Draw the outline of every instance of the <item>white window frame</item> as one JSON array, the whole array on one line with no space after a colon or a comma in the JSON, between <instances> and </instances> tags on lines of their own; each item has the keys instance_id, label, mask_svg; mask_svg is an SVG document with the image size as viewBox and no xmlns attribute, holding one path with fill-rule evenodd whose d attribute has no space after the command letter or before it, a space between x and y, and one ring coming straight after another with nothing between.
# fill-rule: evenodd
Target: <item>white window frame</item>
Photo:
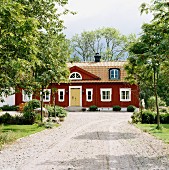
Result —
<instances>
[{"instance_id":1,"label":"white window frame","mask_svg":"<svg viewBox=\"0 0 169 170\"><path fill-rule=\"evenodd\" d=\"M102 88L100 89L101 101L104 102L108 102L112 101L112 89L110 88ZM103 99L103 92L107 92L108 90L110 93L110 98L108 99Z\"/></svg>"},{"instance_id":2,"label":"white window frame","mask_svg":"<svg viewBox=\"0 0 169 170\"><path fill-rule=\"evenodd\" d=\"M65 89L58 89L58 101L60 102L64 102L65 100ZM61 92L63 92L63 99L59 98L61 97Z\"/></svg>"},{"instance_id":3,"label":"white window frame","mask_svg":"<svg viewBox=\"0 0 169 170\"><path fill-rule=\"evenodd\" d=\"M45 99L43 99L43 102L50 102L51 94L51 89L44 89L44 92L43 90L45 97ZM46 91L49 91L49 99L46 99L47 95L46 96ZM41 99L42 95L42 92L40 92L40 100L42 100L42 97Z\"/></svg>"},{"instance_id":4,"label":"white window frame","mask_svg":"<svg viewBox=\"0 0 169 170\"><path fill-rule=\"evenodd\" d=\"M90 102L93 101L93 89L86 89L86 101ZM89 97L88 92L91 92L91 99L87 98Z\"/></svg>"},{"instance_id":5,"label":"white window frame","mask_svg":"<svg viewBox=\"0 0 169 170\"><path fill-rule=\"evenodd\" d=\"M110 79L111 80L115 80L113 79L117 80L120 79L120 70L115 68L114 69L110 69L109 73ZM117 73L117 78L116 75L116 70L118 74ZM111 75L113 75L113 76L112 78ZM113 71L113 74L112 73Z\"/></svg>"},{"instance_id":6,"label":"white window frame","mask_svg":"<svg viewBox=\"0 0 169 170\"><path fill-rule=\"evenodd\" d=\"M127 101L125 102L131 101L131 88L120 88L120 101ZM125 98L124 100L123 97L122 92L125 92ZM129 92L129 98L126 98L127 97L126 92Z\"/></svg>"},{"instance_id":7,"label":"white window frame","mask_svg":"<svg viewBox=\"0 0 169 170\"><path fill-rule=\"evenodd\" d=\"M82 77L80 73L76 72L72 72L69 77L70 80L82 80ZM73 78L70 77L74 74L75 74L75 77ZM77 77L77 75L79 76L81 77Z\"/></svg>"},{"instance_id":8,"label":"white window frame","mask_svg":"<svg viewBox=\"0 0 169 170\"><path fill-rule=\"evenodd\" d=\"M30 96L24 92L26 91L22 89L22 100L23 102L27 102L32 100L32 94L30 94Z\"/></svg>"}]
</instances>

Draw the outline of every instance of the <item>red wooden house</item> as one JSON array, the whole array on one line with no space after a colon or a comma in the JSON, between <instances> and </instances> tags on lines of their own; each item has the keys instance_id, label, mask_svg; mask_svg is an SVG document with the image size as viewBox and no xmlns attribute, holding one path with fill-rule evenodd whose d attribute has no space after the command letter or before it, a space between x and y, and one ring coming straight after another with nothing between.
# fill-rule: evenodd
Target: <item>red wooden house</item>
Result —
<instances>
[{"instance_id":1,"label":"red wooden house","mask_svg":"<svg viewBox=\"0 0 169 170\"><path fill-rule=\"evenodd\" d=\"M125 73L124 67L125 61L103 62L96 58L94 62L67 63L70 70L70 77L69 75L70 83L53 84L47 89L47 93L44 94L43 99L46 104L53 103L51 93L51 88L57 88L57 92L55 95L55 103L60 106L67 107L83 107L87 108L92 105L96 105L100 108L109 108L115 105L120 105L123 109L130 105L135 105L133 106L139 107L139 89L137 85L131 85L125 81L126 71ZM23 89L21 93L17 93L15 96L15 104L18 105L21 103L26 102L34 97L31 95L29 96L23 92L25 91Z\"/></svg>"}]
</instances>

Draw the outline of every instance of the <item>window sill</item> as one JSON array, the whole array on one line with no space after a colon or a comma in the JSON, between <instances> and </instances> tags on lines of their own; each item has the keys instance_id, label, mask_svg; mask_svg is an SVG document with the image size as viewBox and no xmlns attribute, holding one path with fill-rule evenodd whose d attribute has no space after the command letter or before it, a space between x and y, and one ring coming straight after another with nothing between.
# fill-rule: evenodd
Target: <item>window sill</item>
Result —
<instances>
[{"instance_id":1,"label":"window sill","mask_svg":"<svg viewBox=\"0 0 169 170\"><path fill-rule=\"evenodd\" d=\"M50 100L43 100L43 102L50 102Z\"/></svg>"},{"instance_id":2,"label":"window sill","mask_svg":"<svg viewBox=\"0 0 169 170\"><path fill-rule=\"evenodd\" d=\"M64 100L59 100L59 102L64 102Z\"/></svg>"},{"instance_id":3,"label":"window sill","mask_svg":"<svg viewBox=\"0 0 169 170\"><path fill-rule=\"evenodd\" d=\"M119 100L122 102L131 102L131 100Z\"/></svg>"},{"instance_id":4,"label":"window sill","mask_svg":"<svg viewBox=\"0 0 169 170\"><path fill-rule=\"evenodd\" d=\"M24 100L21 102L28 102L32 100L30 100Z\"/></svg>"},{"instance_id":5,"label":"window sill","mask_svg":"<svg viewBox=\"0 0 169 170\"><path fill-rule=\"evenodd\" d=\"M120 79L108 79L111 80L122 80Z\"/></svg>"},{"instance_id":6,"label":"window sill","mask_svg":"<svg viewBox=\"0 0 169 170\"><path fill-rule=\"evenodd\" d=\"M101 100L101 102L111 102L111 100Z\"/></svg>"}]
</instances>

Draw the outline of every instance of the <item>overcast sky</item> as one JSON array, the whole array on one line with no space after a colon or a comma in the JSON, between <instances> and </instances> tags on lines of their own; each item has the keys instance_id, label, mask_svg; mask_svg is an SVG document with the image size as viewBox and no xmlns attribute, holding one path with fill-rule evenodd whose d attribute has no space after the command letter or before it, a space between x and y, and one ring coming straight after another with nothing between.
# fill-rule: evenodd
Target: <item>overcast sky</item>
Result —
<instances>
[{"instance_id":1,"label":"overcast sky","mask_svg":"<svg viewBox=\"0 0 169 170\"><path fill-rule=\"evenodd\" d=\"M77 33L79 34L84 31L89 31L104 27L113 27L117 29L123 34L127 35L131 33L134 33L138 35L141 31L141 25L146 22L149 22L152 17L152 16L144 14L145 15L140 15L140 11L139 9L140 5L144 2L148 3L151 0L69 0L69 5L67 5L67 8L73 11L77 12L77 14L75 15L69 15L64 17L65 25L68 28L63 32L65 32L68 38L70 38Z\"/></svg>"}]
</instances>

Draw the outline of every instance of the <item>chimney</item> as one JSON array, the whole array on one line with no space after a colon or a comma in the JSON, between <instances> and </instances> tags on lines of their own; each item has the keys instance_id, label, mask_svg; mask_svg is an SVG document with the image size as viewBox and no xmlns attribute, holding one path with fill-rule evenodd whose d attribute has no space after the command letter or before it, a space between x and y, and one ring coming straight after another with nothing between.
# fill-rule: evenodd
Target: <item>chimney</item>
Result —
<instances>
[{"instance_id":1,"label":"chimney","mask_svg":"<svg viewBox=\"0 0 169 170\"><path fill-rule=\"evenodd\" d=\"M101 56L100 57L99 53L96 53L94 57L95 58L95 62L100 62Z\"/></svg>"}]
</instances>

